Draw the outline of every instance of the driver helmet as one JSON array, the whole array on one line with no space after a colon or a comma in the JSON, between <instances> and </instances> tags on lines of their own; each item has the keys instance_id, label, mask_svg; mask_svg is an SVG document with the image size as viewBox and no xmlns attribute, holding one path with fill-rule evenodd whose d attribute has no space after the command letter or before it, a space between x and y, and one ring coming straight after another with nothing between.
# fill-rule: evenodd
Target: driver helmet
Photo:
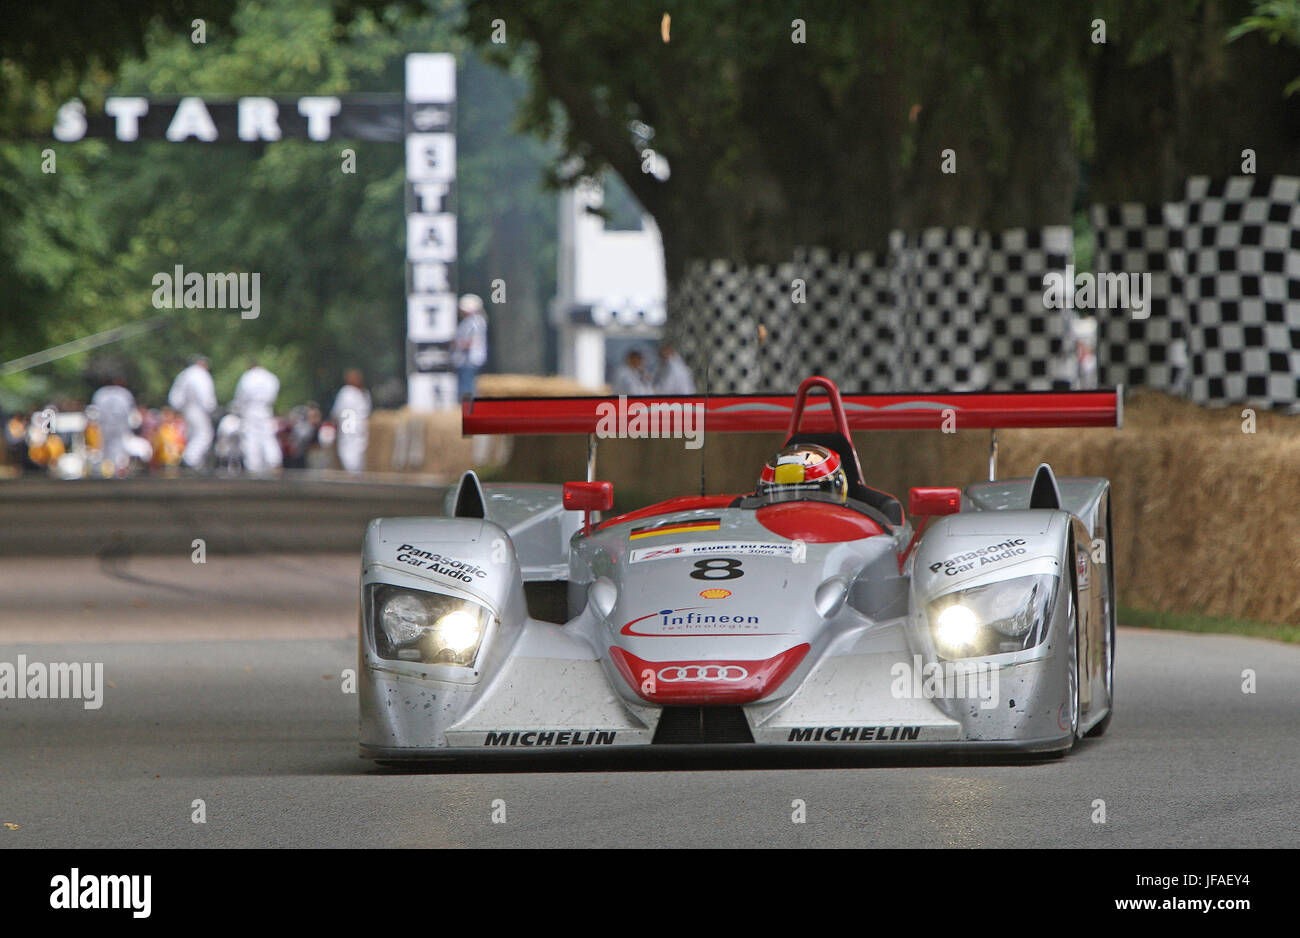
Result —
<instances>
[{"instance_id":1,"label":"driver helmet","mask_svg":"<svg viewBox=\"0 0 1300 938\"><path fill-rule=\"evenodd\" d=\"M793 500L818 493L831 496L838 503L846 503L848 495L848 481L839 454L819 444L801 443L787 446L765 463L758 484L758 494L778 501Z\"/></svg>"}]
</instances>

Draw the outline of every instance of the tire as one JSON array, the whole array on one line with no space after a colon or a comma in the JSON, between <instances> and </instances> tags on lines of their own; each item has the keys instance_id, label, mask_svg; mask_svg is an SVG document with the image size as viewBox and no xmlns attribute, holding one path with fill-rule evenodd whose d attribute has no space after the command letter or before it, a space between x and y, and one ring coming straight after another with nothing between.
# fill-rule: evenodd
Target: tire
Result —
<instances>
[{"instance_id":1,"label":"tire","mask_svg":"<svg viewBox=\"0 0 1300 938\"><path fill-rule=\"evenodd\" d=\"M1106 673L1107 713L1086 735L1090 738L1098 738L1103 736L1108 728L1114 712L1115 702L1115 684L1114 677L1116 646L1117 606L1115 590L1113 544L1113 535L1110 508L1110 499L1108 494L1106 501L1106 575L1108 626L1108 640Z\"/></svg>"},{"instance_id":2,"label":"tire","mask_svg":"<svg viewBox=\"0 0 1300 938\"><path fill-rule=\"evenodd\" d=\"M1105 716L1087 732L1086 737L1091 738L1100 738L1106 733L1114 712L1114 668L1115 640L1116 632L1113 614L1109 629L1109 640L1107 670L1107 686L1108 708Z\"/></svg>"},{"instance_id":3,"label":"tire","mask_svg":"<svg viewBox=\"0 0 1300 938\"><path fill-rule=\"evenodd\" d=\"M1080 700L1078 610L1074 568L1074 543L1072 538L1069 544L1069 608L1067 612L1069 631L1066 643L1067 650L1065 667L1067 684L1067 699L1062 708L1069 707L1068 715L1058 711L1058 726L1069 733L1067 744L1058 754L1063 756L1072 750L1080 738L1079 727L1081 707Z\"/></svg>"}]
</instances>

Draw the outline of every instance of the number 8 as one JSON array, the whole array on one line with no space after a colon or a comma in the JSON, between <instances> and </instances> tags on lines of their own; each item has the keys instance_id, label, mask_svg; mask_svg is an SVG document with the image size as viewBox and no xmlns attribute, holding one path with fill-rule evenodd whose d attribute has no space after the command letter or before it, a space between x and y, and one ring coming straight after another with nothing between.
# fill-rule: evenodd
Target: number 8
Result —
<instances>
[{"instance_id":1,"label":"number 8","mask_svg":"<svg viewBox=\"0 0 1300 938\"><path fill-rule=\"evenodd\" d=\"M738 578L744 575L740 560L725 558L711 558L695 562L695 571L689 574L691 578L702 580L726 580Z\"/></svg>"}]
</instances>

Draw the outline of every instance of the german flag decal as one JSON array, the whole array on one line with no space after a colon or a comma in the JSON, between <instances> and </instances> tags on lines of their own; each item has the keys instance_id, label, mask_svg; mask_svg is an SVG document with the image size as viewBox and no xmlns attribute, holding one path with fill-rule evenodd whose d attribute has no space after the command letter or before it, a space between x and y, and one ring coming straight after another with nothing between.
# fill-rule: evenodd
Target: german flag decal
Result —
<instances>
[{"instance_id":1,"label":"german flag decal","mask_svg":"<svg viewBox=\"0 0 1300 938\"><path fill-rule=\"evenodd\" d=\"M633 540L662 535L675 534L685 534L719 530L721 521L719 518L706 518L687 521L662 523L658 525L632 529L628 539Z\"/></svg>"}]
</instances>

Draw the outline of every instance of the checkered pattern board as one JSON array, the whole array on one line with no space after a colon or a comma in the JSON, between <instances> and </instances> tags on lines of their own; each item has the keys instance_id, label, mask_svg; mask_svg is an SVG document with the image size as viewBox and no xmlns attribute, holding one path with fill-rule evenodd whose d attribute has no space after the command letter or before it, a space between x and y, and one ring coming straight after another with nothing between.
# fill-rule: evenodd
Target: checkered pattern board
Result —
<instances>
[{"instance_id":1,"label":"checkered pattern board","mask_svg":"<svg viewBox=\"0 0 1300 938\"><path fill-rule=\"evenodd\" d=\"M1044 300L1044 273L1064 270L1073 253L1073 233L1067 226L1053 226L1038 230L1016 229L989 235L985 306L992 335L989 344L992 376L988 386L997 390L1036 390L1069 389L1076 379L1069 310L1047 309Z\"/></svg>"},{"instance_id":2,"label":"checkered pattern board","mask_svg":"<svg viewBox=\"0 0 1300 938\"><path fill-rule=\"evenodd\" d=\"M883 391L894 385L899 369L899 332L895 299L889 287L889 257L869 252L834 254L820 247L796 250L792 272L806 287L804 303L790 303L790 324L798 354L789 354L788 348L774 343L767 351L772 359L782 358L781 381L768 385L773 390L795 386L812 372L825 374L844 386L860 392Z\"/></svg>"},{"instance_id":3,"label":"checkered pattern board","mask_svg":"<svg viewBox=\"0 0 1300 938\"><path fill-rule=\"evenodd\" d=\"M1091 212L1097 244L1095 265L1099 271L1151 272L1153 297L1150 318L1140 321L1121 309L1099 314L1099 353L1104 381L1151 387L1182 394L1203 405L1247 404L1300 411L1300 177L1195 177L1188 180L1182 201L1161 206L1095 206Z\"/></svg>"},{"instance_id":4,"label":"checkered pattern board","mask_svg":"<svg viewBox=\"0 0 1300 938\"><path fill-rule=\"evenodd\" d=\"M1186 192L1186 296L1190 368L1189 396L1197 402L1210 405L1252 403L1294 410L1300 403L1300 177L1232 177L1221 181L1196 176L1188 181Z\"/></svg>"},{"instance_id":5,"label":"checkered pattern board","mask_svg":"<svg viewBox=\"0 0 1300 938\"><path fill-rule=\"evenodd\" d=\"M737 393L789 388L811 373L826 374L847 390L866 393L906 390L1048 389L1068 383L1071 360L1065 339L1069 323L1063 312L1043 308L1042 274L1063 267L1071 247L1070 229L1018 230L995 235L971 229L935 229L911 235L895 232L886 253L835 254L819 247L796 250L790 263L749 267L722 261L692 264L677 292L673 331L688 362L701 378L707 361L711 391ZM760 323L767 334L760 343Z\"/></svg>"},{"instance_id":6,"label":"checkered pattern board","mask_svg":"<svg viewBox=\"0 0 1300 938\"><path fill-rule=\"evenodd\" d=\"M987 290L983 286L988 256L988 236L969 228L947 229L931 228L911 236L896 231L891 237L899 327L905 343L903 354L904 386L909 389L974 390L988 385L987 352L991 333L986 315Z\"/></svg>"},{"instance_id":7,"label":"checkered pattern board","mask_svg":"<svg viewBox=\"0 0 1300 938\"><path fill-rule=\"evenodd\" d=\"M759 320L753 299L765 292L756 288L755 277L758 271L729 261L717 260L706 263L693 263L668 301L671 332L685 361L695 374L698 386L703 390L706 368L710 393L751 393L758 390L759 373L755 339Z\"/></svg>"},{"instance_id":8,"label":"checkered pattern board","mask_svg":"<svg viewBox=\"0 0 1300 938\"><path fill-rule=\"evenodd\" d=\"M904 330L895 290L890 256L868 252L859 252L842 259L846 311L841 324L838 343L845 355L839 374L845 386L861 393L881 393L905 386L907 381L907 364L904 342Z\"/></svg>"},{"instance_id":9,"label":"checkered pattern board","mask_svg":"<svg viewBox=\"0 0 1300 938\"><path fill-rule=\"evenodd\" d=\"M1094 270L1098 273L1151 273L1151 292L1144 320L1125 310L1098 310L1097 352L1102 384L1147 387L1171 393L1183 393L1186 376L1186 311L1183 293L1185 258L1183 247L1184 206L1179 202L1156 206L1127 203L1113 206L1093 206L1090 212L1094 237Z\"/></svg>"}]
</instances>

